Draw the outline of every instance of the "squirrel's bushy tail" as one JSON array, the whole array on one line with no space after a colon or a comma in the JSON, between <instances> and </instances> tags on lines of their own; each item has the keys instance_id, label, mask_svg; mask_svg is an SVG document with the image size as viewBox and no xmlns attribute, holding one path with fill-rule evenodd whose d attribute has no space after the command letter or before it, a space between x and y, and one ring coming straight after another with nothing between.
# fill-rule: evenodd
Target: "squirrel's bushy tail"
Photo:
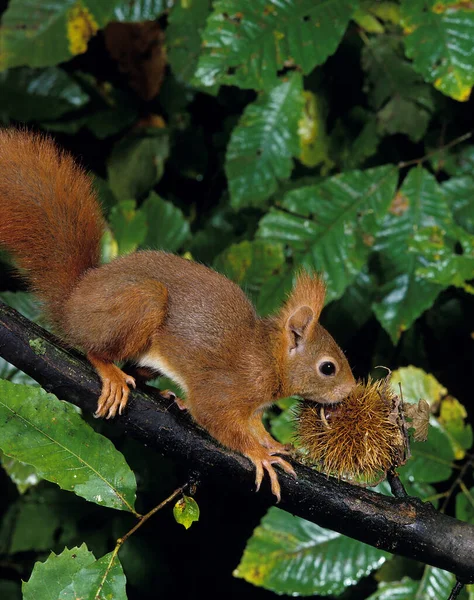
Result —
<instances>
[{"instance_id":1,"label":"squirrel's bushy tail","mask_svg":"<svg viewBox=\"0 0 474 600\"><path fill-rule=\"evenodd\" d=\"M51 140L42 136L18 130L0 130L0 245L9 251L33 291L43 303L46 315L52 324L62 329L63 305L82 274L87 270L98 265L100 257L100 242L104 226L100 208L88 176L74 161L72 157L58 150Z\"/></svg>"}]
</instances>

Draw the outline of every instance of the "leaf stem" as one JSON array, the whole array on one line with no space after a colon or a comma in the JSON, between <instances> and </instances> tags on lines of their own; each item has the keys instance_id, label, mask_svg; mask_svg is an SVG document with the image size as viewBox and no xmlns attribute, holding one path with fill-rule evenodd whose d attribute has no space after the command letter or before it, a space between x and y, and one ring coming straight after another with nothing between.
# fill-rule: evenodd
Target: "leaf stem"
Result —
<instances>
[{"instance_id":1,"label":"leaf stem","mask_svg":"<svg viewBox=\"0 0 474 600\"><path fill-rule=\"evenodd\" d=\"M470 131L454 139L450 142L436 149L429 152L422 157L416 159L412 159L407 161L403 161L399 162L397 166L399 169L414 165L420 164L424 162L433 156L440 152L451 148L471 138L474 132Z\"/></svg>"},{"instance_id":2,"label":"leaf stem","mask_svg":"<svg viewBox=\"0 0 474 600\"><path fill-rule=\"evenodd\" d=\"M147 520L164 507L185 490L190 484L188 481L187 483L173 491L172 494L144 515L140 516L138 522L123 536L117 539L115 547L108 565L104 573L103 577L95 595L93 600L99 600L101 591L109 573L112 568L120 549L130 536L134 534Z\"/></svg>"}]
</instances>

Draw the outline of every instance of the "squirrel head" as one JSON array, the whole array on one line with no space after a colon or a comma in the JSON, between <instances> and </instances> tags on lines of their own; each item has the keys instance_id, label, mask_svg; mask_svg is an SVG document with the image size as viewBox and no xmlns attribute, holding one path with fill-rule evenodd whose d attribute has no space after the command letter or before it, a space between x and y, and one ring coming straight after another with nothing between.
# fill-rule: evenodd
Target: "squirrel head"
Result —
<instances>
[{"instance_id":1,"label":"squirrel head","mask_svg":"<svg viewBox=\"0 0 474 600\"><path fill-rule=\"evenodd\" d=\"M278 352L282 368L283 390L284 395L298 395L305 399L321 403L336 403L344 399L356 385L351 369L343 352L329 333L319 324L318 320L324 304L325 292L324 282L316 276L303 272L298 275L296 283L286 303L276 317L280 338Z\"/></svg>"}]
</instances>

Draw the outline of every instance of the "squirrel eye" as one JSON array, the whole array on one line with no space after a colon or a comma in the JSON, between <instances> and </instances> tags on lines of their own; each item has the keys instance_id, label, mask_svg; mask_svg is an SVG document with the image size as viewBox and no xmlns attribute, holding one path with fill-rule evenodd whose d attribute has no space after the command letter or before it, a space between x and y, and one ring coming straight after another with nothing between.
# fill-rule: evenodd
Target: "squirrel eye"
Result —
<instances>
[{"instance_id":1,"label":"squirrel eye","mask_svg":"<svg viewBox=\"0 0 474 600\"><path fill-rule=\"evenodd\" d=\"M330 376L334 375L336 371L336 367L334 363L330 361L323 361L319 366L319 370L322 375L326 376Z\"/></svg>"}]
</instances>

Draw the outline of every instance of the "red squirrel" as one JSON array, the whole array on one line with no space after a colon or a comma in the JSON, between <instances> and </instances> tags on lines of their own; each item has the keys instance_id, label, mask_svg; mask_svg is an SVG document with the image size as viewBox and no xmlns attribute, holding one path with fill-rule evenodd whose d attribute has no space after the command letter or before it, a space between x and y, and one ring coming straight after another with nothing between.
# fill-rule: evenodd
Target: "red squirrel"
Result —
<instances>
[{"instance_id":1,"label":"red squirrel","mask_svg":"<svg viewBox=\"0 0 474 600\"><path fill-rule=\"evenodd\" d=\"M345 356L332 337L318 322L324 302L325 285L317 276L302 271L283 307L273 316L261 319L242 290L226 277L201 264L161 251L139 251L118 258L107 264L100 265L100 245L105 223L89 177L68 154L62 152L47 137L11 129L0 131L0 244L9 251L32 290L42 302L45 315L66 343L83 351L100 376L103 385L95 415L108 418L122 413L127 404L130 386L135 387L135 380L115 365L114 361L129 361L154 373L166 375L180 385L186 394L186 406L195 421L223 445L248 457L255 466L257 491L266 470L270 478L272 492L280 500L280 485L273 465L279 465L285 472L295 475L292 466L279 455L288 453L288 448L273 439L262 424L263 410L281 397L296 395L320 403L337 403L344 399L356 384Z\"/></svg>"}]
</instances>

